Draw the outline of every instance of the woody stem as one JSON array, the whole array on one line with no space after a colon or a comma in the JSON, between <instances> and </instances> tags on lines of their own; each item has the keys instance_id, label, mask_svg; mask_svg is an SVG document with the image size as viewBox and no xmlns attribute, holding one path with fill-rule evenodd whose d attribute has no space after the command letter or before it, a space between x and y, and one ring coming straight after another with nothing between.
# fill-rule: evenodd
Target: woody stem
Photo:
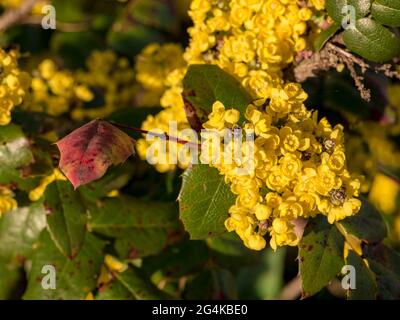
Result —
<instances>
[{"instance_id":1,"label":"woody stem","mask_svg":"<svg viewBox=\"0 0 400 320\"><path fill-rule=\"evenodd\" d=\"M119 128L124 129L130 130L138 133L147 134L171 141L184 145L189 144L187 145L192 145L196 147L201 147L201 144L199 144L185 140L172 136L169 135L165 133L158 133L130 126L113 122L109 122L113 125Z\"/></svg>"}]
</instances>

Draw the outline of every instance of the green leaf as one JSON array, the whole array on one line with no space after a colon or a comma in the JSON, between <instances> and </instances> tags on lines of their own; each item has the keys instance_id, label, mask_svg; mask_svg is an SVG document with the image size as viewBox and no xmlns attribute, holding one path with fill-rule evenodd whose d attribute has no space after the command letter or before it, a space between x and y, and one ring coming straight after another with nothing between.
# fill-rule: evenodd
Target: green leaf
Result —
<instances>
[{"instance_id":1,"label":"green leaf","mask_svg":"<svg viewBox=\"0 0 400 320\"><path fill-rule=\"evenodd\" d=\"M400 39L391 31L373 20L369 18L364 18L356 21L355 28L353 29L348 29L343 32L343 39L347 48L365 58L366 59L376 62L383 62L388 61L400 54Z\"/></svg>"},{"instance_id":2,"label":"green leaf","mask_svg":"<svg viewBox=\"0 0 400 320\"><path fill-rule=\"evenodd\" d=\"M377 298L385 300L396 300L400 299L400 254L381 243L377 245L369 245L364 247L364 254L372 271L376 274L376 278L378 290Z\"/></svg>"},{"instance_id":3,"label":"green leaf","mask_svg":"<svg viewBox=\"0 0 400 320\"><path fill-rule=\"evenodd\" d=\"M82 201L78 192L74 191L71 185L68 181L63 181L57 180L51 184L46 188L44 205L46 209L48 230L55 244L64 255L72 259L77 255L83 243L86 232L87 210Z\"/></svg>"},{"instance_id":4,"label":"green leaf","mask_svg":"<svg viewBox=\"0 0 400 320\"><path fill-rule=\"evenodd\" d=\"M326 9L329 15L332 19L340 24L342 23L342 19L349 14L347 11L341 12L345 6L351 6L355 8L356 18L360 18L364 17L369 13L371 6L371 0L326 0Z\"/></svg>"},{"instance_id":5,"label":"green leaf","mask_svg":"<svg viewBox=\"0 0 400 320\"><path fill-rule=\"evenodd\" d=\"M114 190L118 190L125 186L129 181L131 179L135 169L134 165L130 162L125 162L123 165L115 167L110 168L105 175L100 179L92 182L84 186L81 186L79 190L80 194L87 199L94 202L101 198L105 196L110 192Z\"/></svg>"},{"instance_id":6,"label":"green leaf","mask_svg":"<svg viewBox=\"0 0 400 320\"><path fill-rule=\"evenodd\" d=\"M174 245L170 246L164 251L158 255L146 257L143 260L143 269L147 271L148 274L153 274L156 272L160 272L165 276L171 278L178 278L192 274L193 274L203 269L209 257L208 249L203 241L193 241L186 240Z\"/></svg>"},{"instance_id":7,"label":"green leaf","mask_svg":"<svg viewBox=\"0 0 400 320\"><path fill-rule=\"evenodd\" d=\"M320 51L324 46L327 41L340 29L340 24L336 22L334 22L325 30L320 33L319 33L314 42L314 47L316 51Z\"/></svg>"},{"instance_id":8,"label":"green leaf","mask_svg":"<svg viewBox=\"0 0 400 320\"><path fill-rule=\"evenodd\" d=\"M209 248L211 249L210 254L214 262L218 265L229 270L235 270L239 269L245 265L253 265L260 261L261 256L260 252L248 250L243 244L243 241L234 232L230 232L217 237L207 238L206 242Z\"/></svg>"},{"instance_id":9,"label":"green leaf","mask_svg":"<svg viewBox=\"0 0 400 320\"><path fill-rule=\"evenodd\" d=\"M0 184L5 185L10 185L24 191L29 191L37 187L40 181L40 177L31 177L31 176L24 178L21 173L20 170L5 167L1 167L0 170Z\"/></svg>"},{"instance_id":10,"label":"green leaf","mask_svg":"<svg viewBox=\"0 0 400 320\"><path fill-rule=\"evenodd\" d=\"M375 0L372 4L371 12L374 19L384 25L395 27L400 27L400 2L395 0Z\"/></svg>"},{"instance_id":11,"label":"green leaf","mask_svg":"<svg viewBox=\"0 0 400 320\"><path fill-rule=\"evenodd\" d=\"M219 101L223 103L226 109L234 108L240 111L242 121L244 118L245 111L248 105L253 99L241 85L239 81L216 65L210 65L205 64L201 65L190 65L183 81L184 90L183 95L185 99L189 103L196 109L198 114L206 115L212 111L212 106L214 102Z\"/></svg>"},{"instance_id":12,"label":"green leaf","mask_svg":"<svg viewBox=\"0 0 400 320\"><path fill-rule=\"evenodd\" d=\"M46 220L44 206L40 203L35 203L28 207L21 207L7 213L0 220L0 259L6 260L8 261L14 258L24 259L30 257L35 243L38 239L39 235L46 225Z\"/></svg>"},{"instance_id":13,"label":"green leaf","mask_svg":"<svg viewBox=\"0 0 400 320\"><path fill-rule=\"evenodd\" d=\"M133 266L129 266L127 270L121 273L115 272L114 276L119 283L131 294L134 299L141 300L158 300L167 299L170 297L168 295L160 290L154 285L143 271L143 270Z\"/></svg>"},{"instance_id":14,"label":"green leaf","mask_svg":"<svg viewBox=\"0 0 400 320\"><path fill-rule=\"evenodd\" d=\"M387 235L387 229L381 215L375 207L366 199L362 197L362 204L360 212L353 216L347 218L339 222L345 229L349 233L354 235L358 238L367 242L368 243L376 243L382 241Z\"/></svg>"},{"instance_id":15,"label":"green leaf","mask_svg":"<svg viewBox=\"0 0 400 320\"><path fill-rule=\"evenodd\" d=\"M106 199L103 201L98 201L96 206L90 207L90 218L88 226L91 231L110 237L116 238L115 247L119 255L123 259L130 258L130 259L142 257L160 252L168 243L170 238L179 233L178 209L175 203L150 202L133 198L126 196Z\"/></svg>"},{"instance_id":16,"label":"green leaf","mask_svg":"<svg viewBox=\"0 0 400 320\"><path fill-rule=\"evenodd\" d=\"M204 239L208 237L222 234L226 231L224 222L228 216L229 209L235 202L235 195L231 192L222 175L220 175L217 169L202 164L196 165L184 172L181 191L179 196L180 216L184 224L185 230L189 232L191 239Z\"/></svg>"},{"instance_id":17,"label":"green leaf","mask_svg":"<svg viewBox=\"0 0 400 320\"><path fill-rule=\"evenodd\" d=\"M32 261L32 266L28 276L28 286L23 298L26 299L45 300L50 299L84 299L88 293L95 289L97 280L103 260L103 248L105 243L101 240L90 234L86 236L85 241L78 255L72 260L62 255L53 242L48 232L45 229L41 234L38 247L35 250ZM56 272L56 289L43 289L42 284L43 277L50 274L41 272L44 265L50 265L54 267Z\"/></svg>"},{"instance_id":18,"label":"green leaf","mask_svg":"<svg viewBox=\"0 0 400 320\"><path fill-rule=\"evenodd\" d=\"M0 126L0 168L19 168L23 166L28 165L33 159L32 153L30 149L30 145L28 139L24 135L21 129L17 125L12 124L5 126Z\"/></svg>"},{"instance_id":19,"label":"green leaf","mask_svg":"<svg viewBox=\"0 0 400 320\"><path fill-rule=\"evenodd\" d=\"M237 296L235 280L231 272L223 269L215 269L208 271L204 271L197 275L191 280L190 280L185 288L185 292L184 293L185 299L194 300L210 300L237 299Z\"/></svg>"},{"instance_id":20,"label":"green leaf","mask_svg":"<svg viewBox=\"0 0 400 320\"><path fill-rule=\"evenodd\" d=\"M375 276L371 270L366 266L362 259L357 254L352 251L349 251L349 254L346 260L346 264L354 267L356 272L355 274L356 284L355 289L351 289L347 291L347 296L349 300L375 300L377 292L377 286Z\"/></svg>"},{"instance_id":21,"label":"green leaf","mask_svg":"<svg viewBox=\"0 0 400 320\"><path fill-rule=\"evenodd\" d=\"M22 294L20 291L23 286L24 274L23 270L20 264L15 261L5 261L0 258L0 300L19 299Z\"/></svg>"},{"instance_id":22,"label":"green leaf","mask_svg":"<svg viewBox=\"0 0 400 320\"><path fill-rule=\"evenodd\" d=\"M285 247L281 247L275 252L270 248L269 248L260 252L261 256L260 262L253 266L245 268L241 268L237 277L239 295L239 299L253 299L257 300L261 299L266 300L276 299L280 298L281 291L284 284L285 262L287 250ZM253 279L250 282L249 279Z\"/></svg>"},{"instance_id":23,"label":"green leaf","mask_svg":"<svg viewBox=\"0 0 400 320\"><path fill-rule=\"evenodd\" d=\"M330 225L326 220L326 217L319 217L309 221L305 229L304 234L299 244L299 266L303 289L303 293L305 297L311 296L318 292L328 284L336 275L340 273L341 269L344 264L343 256L344 240L334 225Z\"/></svg>"},{"instance_id":24,"label":"green leaf","mask_svg":"<svg viewBox=\"0 0 400 320\"><path fill-rule=\"evenodd\" d=\"M129 292L127 288L124 287L122 283L116 280L114 280L109 283L104 285L99 288L98 292L95 297L96 300L136 300L134 296Z\"/></svg>"}]
</instances>

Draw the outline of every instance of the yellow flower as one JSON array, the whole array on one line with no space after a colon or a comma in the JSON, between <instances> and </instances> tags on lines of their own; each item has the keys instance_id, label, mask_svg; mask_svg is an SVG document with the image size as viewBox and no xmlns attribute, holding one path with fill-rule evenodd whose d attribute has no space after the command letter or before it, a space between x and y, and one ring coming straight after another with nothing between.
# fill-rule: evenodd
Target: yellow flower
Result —
<instances>
[{"instance_id":1,"label":"yellow flower","mask_svg":"<svg viewBox=\"0 0 400 320\"><path fill-rule=\"evenodd\" d=\"M116 272L121 273L128 269L128 265L127 264L120 261L116 258L110 255L106 255L105 258L104 262L108 269L112 272Z\"/></svg>"},{"instance_id":2,"label":"yellow flower","mask_svg":"<svg viewBox=\"0 0 400 320\"><path fill-rule=\"evenodd\" d=\"M394 213L397 207L397 202L399 191L399 184L395 181L385 175L379 173L375 176L369 195L369 200L380 210L384 213L389 214Z\"/></svg>"},{"instance_id":3,"label":"yellow flower","mask_svg":"<svg viewBox=\"0 0 400 320\"><path fill-rule=\"evenodd\" d=\"M258 220L267 220L271 214L272 210L271 208L263 204L259 204L259 203L254 207L254 211L256 216Z\"/></svg>"},{"instance_id":4,"label":"yellow flower","mask_svg":"<svg viewBox=\"0 0 400 320\"><path fill-rule=\"evenodd\" d=\"M48 185L52 183L53 181L58 180L66 180L65 176L57 169L54 169L53 173L48 176L44 177L40 182L39 186L38 186L29 192L29 199L32 201L38 201L43 195Z\"/></svg>"},{"instance_id":5,"label":"yellow flower","mask_svg":"<svg viewBox=\"0 0 400 320\"><path fill-rule=\"evenodd\" d=\"M296 156L292 154L286 154L281 158L279 162L280 164L282 174L287 178L291 180L292 179L296 178L300 173L301 172L302 164L299 158Z\"/></svg>"},{"instance_id":6,"label":"yellow flower","mask_svg":"<svg viewBox=\"0 0 400 320\"><path fill-rule=\"evenodd\" d=\"M213 104L212 108L212 112L210 113L208 118L209 120L203 124L203 127L207 129L214 129L221 130L224 128L225 122L225 108L223 104L218 101Z\"/></svg>"},{"instance_id":7,"label":"yellow flower","mask_svg":"<svg viewBox=\"0 0 400 320\"><path fill-rule=\"evenodd\" d=\"M239 120L240 114L238 110L232 109L228 109L230 110L225 111L224 118L225 121L231 125L236 124Z\"/></svg>"},{"instance_id":8,"label":"yellow flower","mask_svg":"<svg viewBox=\"0 0 400 320\"><path fill-rule=\"evenodd\" d=\"M340 179L338 179L333 171L331 171L327 165L320 165L318 168L317 172L318 172L316 179L316 191L321 195L327 196L326 195L333 189L337 189L341 186L341 182Z\"/></svg>"},{"instance_id":9,"label":"yellow flower","mask_svg":"<svg viewBox=\"0 0 400 320\"><path fill-rule=\"evenodd\" d=\"M0 48L0 67L1 71L0 78L0 125L6 125L10 123L11 119L11 112L14 107L21 104L28 91L28 88L30 84L30 78L28 74L19 70L17 61L18 59L19 53L14 50L7 52Z\"/></svg>"},{"instance_id":10,"label":"yellow flower","mask_svg":"<svg viewBox=\"0 0 400 320\"><path fill-rule=\"evenodd\" d=\"M247 240L248 247L253 250L257 250L258 251L264 249L266 245L266 241L265 240L262 236L258 234L253 234L255 235L251 235Z\"/></svg>"}]
</instances>

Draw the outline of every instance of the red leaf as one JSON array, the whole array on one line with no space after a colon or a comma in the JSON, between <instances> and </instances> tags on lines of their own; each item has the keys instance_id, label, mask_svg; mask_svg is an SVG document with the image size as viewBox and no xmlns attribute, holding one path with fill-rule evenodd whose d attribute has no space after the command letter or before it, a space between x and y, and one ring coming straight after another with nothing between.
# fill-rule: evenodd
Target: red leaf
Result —
<instances>
[{"instance_id":1,"label":"red leaf","mask_svg":"<svg viewBox=\"0 0 400 320\"><path fill-rule=\"evenodd\" d=\"M73 185L75 189L81 185L86 184L103 176L110 165L117 165L126 161L126 159L134 153L134 148L135 140L111 124L103 120L94 120L89 123L77 129L56 143L60 151L61 156L59 166L62 171Z\"/></svg>"}]
</instances>

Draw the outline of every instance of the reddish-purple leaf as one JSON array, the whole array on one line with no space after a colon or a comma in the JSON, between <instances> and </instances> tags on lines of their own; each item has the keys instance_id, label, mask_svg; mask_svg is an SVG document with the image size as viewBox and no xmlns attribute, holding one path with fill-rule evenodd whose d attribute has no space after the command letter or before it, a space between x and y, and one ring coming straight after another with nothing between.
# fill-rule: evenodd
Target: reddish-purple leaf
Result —
<instances>
[{"instance_id":1,"label":"reddish-purple leaf","mask_svg":"<svg viewBox=\"0 0 400 320\"><path fill-rule=\"evenodd\" d=\"M110 165L116 165L125 162L127 158L134 153L134 148L135 140L117 128L106 121L97 119L77 129L65 137L57 143L61 155L59 167L73 185L75 189L81 185L86 184L103 176Z\"/></svg>"}]
</instances>

